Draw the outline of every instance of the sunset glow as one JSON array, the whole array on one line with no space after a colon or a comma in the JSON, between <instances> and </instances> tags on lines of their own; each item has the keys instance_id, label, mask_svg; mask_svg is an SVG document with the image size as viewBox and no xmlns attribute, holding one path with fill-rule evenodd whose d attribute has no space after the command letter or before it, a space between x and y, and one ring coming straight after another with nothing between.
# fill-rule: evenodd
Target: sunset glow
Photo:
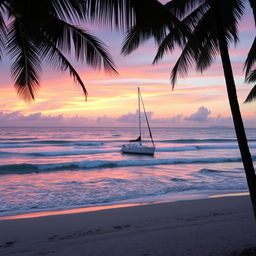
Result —
<instances>
[{"instance_id":1,"label":"sunset glow","mask_svg":"<svg viewBox=\"0 0 256 256\"><path fill-rule=\"evenodd\" d=\"M10 125L25 125L19 121L32 115L39 117L43 124L43 119L51 118L52 120L61 115L62 119L69 118L77 119L80 126L97 125L97 119L109 119L109 125L116 125L115 120L129 113L135 114L137 108L136 89L140 85L148 112L152 112L152 119L167 119L161 125L173 126L184 125L183 123L173 125L169 120L180 115L187 117L195 113L202 107L206 108L210 113L204 125L212 125L212 120L218 117L230 118L230 112L221 64L219 60L202 75L191 70L187 78L179 79L173 91L169 79L171 69L179 55L178 48L173 54L165 56L156 66L151 64L156 53L156 48L151 41L147 43L128 56L122 56L120 52L122 41L122 35L115 32L106 31L106 29L98 28L94 34L106 43L115 62L119 75L107 74L103 71L96 71L80 63L74 63L75 67L85 83L88 93L88 97L86 101L80 88L74 84L68 73L61 73L45 65L41 78L41 86L35 102L25 102L17 96L10 76L8 60L4 57L0 71L1 79L0 83L1 113L1 126ZM241 41L237 48L231 47L230 51L241 109L246 124L250 127L256 127L255 116L256 118L255 103L242 104L252 86L244 83L243 63L254 36L252 31L253 25L248 12L241 27ZM189 123L185 125L201 126L201 123ZM232 125L232 122L225 125ZM152 123L156 125L158 121Z\"/></svg>"}]
</instances>

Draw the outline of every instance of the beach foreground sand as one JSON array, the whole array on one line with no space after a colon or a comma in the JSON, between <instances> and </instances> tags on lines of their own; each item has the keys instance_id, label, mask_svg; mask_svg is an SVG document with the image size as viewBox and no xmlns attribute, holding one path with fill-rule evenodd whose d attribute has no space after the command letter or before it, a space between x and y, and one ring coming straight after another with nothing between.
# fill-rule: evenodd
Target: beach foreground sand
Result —
<instances>
[{"instance_id":1,"label":"beach foreground sand","mask_svg":"<svg viewBox=\"0 0 256 256\"><path fill-rule=\"evenodd\" d=\"M0 256L10 255L25 256L35 255L64 256L77 256L90 255L111 256L116 255L120 256L173 255L205 256L210 255L218 256L233 255L240 255L245 248L243 255L256 255L248 253L256 247L256 224L248 195L247 196L226 197L156 204L114 209L63 215L48 216L36 218L5 220L0 220Z\"/></svg>"}]
</instances>

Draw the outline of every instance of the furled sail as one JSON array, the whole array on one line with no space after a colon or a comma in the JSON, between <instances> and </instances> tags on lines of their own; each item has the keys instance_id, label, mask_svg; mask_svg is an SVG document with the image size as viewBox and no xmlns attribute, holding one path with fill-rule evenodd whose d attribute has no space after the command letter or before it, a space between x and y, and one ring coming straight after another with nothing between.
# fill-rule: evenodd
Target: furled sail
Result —
<instances>
[{"instance_id":1,"label":"furled sail","mask_svg":"<svg viewBox=\"0 0 256 256\"><path fill-rule=\"evenodd\" d=\"M141 137L140 135L137 139L133 140L129 140L129 142L137 142L141 141Z\"/></svg>"}]
</instances>

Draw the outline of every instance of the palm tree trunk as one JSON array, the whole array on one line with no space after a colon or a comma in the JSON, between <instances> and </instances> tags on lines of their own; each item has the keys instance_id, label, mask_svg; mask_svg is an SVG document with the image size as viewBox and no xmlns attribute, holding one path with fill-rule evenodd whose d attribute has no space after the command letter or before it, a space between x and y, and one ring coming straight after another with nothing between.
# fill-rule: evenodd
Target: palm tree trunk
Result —
<instances>
[{"instance_id":1,"label":"palm tree trunk","mask_svg":"<svg viewBox=\"0 0 256 256\"><path fill-rule=\"evenodd\" d=\"M256 176L251 155L249 149L246 136L242 118L237 97L236 88L234 80L232 68L229 55L227 44L226 40L223 35L220 34L219 39L219 44L221 56L222 63L225 77L227 91L231 110L235 129L241 155L249 189L251 201L253 207L255 219L256 219Z\"/></svg>"}]
</instances>

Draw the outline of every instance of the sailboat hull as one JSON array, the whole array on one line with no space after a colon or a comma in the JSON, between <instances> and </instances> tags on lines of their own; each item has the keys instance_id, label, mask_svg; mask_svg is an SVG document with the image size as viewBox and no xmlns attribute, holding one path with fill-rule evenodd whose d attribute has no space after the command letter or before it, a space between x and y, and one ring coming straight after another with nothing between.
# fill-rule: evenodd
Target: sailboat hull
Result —
<instances>
[{"instance_id":1,"label":"sailboat hull","mask_svg":"<svg viewBox=\"0 0 256 256\"><path fill-rule=\"evenodd\" d=\"M133 154L150 155L154 155L155 149L155 147L151 146L153 147L143 145L135 144L125 144L127 145L123 145L121 149L122 153Z\"/></svg>"}]
</instances>

